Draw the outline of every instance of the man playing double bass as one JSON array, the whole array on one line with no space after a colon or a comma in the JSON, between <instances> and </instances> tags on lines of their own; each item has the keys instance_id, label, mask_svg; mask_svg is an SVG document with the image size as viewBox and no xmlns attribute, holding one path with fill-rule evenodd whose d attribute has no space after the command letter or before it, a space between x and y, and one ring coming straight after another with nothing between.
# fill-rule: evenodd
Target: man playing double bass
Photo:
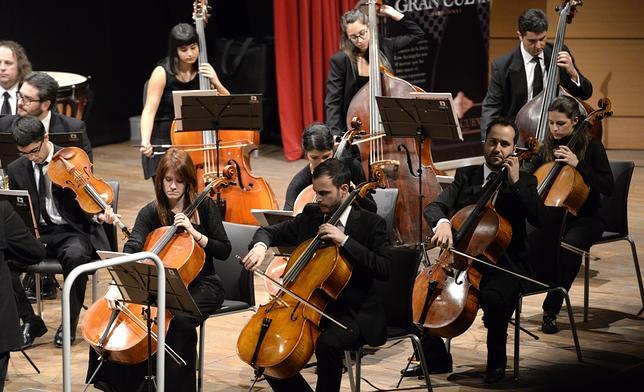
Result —
<instances>
[{"instance_id":1,"label":"man playing double bass","mask_svg":"<svg viewBox=\"0 0 644 392\"><path fill-rule=\"evenodd\" d=\"M546 15L542 9L528 9L519 16L517 34L520 40L520 44L518 48L492 61L491 79L486 96L482 102L481 132L486 129L493 118L502 116L513 120L521 108L545 88L546 73L552 57L553 46L546 42L548 23ZM556 55L557 64L561 69L559 83L572 95L583 100L590 98L592 94L592 84L578 70L568 48L564 45L563 50Z\"/></svg>"},{"instance_id":2,"label":"man playing double bass","mask_svg":"<svg viewBox=\"0 0 644 392\"><path fill-rule=\"evenodd\" d=\"M548 210L537 194L536 179L533 175L519 171L520 162L514 155L518 134L513 123L503 119L494 119L487 128L484 148L485 164L465 167L457 169L454 181L431 203L424 210L425 218L434 231L432 241L442 247L452 246L453 236L451 224L448 218L464 207L476 203L481 195L484 184L505 166L507 170L507 176L493 201L497 213L509 221L512 227L512 238L505 254L499 258L497 265L524 275L533 275L528 261L529 252L526 242L526 218L534 227L541 227L548 223ZM520 291L524 288L524 282L518 278L505 272L486 268L480 286L480 305L484 312L483 323L488 330L487 339L487 366L484 382L489 383L497 382L505 377L507 328ZM441 339L426 333L422 339L425 354L428 359L430 372L439 373L451 371L451 357L446 351ZM422 374L422 370L413 367L404 374L408 376Z\"/></svg>"},{"instance_id":3,"label":"man playing double bass","mask_svg":"<svg viewBox=\"0 0 644 392\"><path fill-rule=\"evenodd\" d=\"M244 266L251 271L257 269L263 260L268 246L295 246L319 234L328 244L340 247L340 252L353 267L350 280L335 302L331 302L326 309L329 314L346 326L347 331L323 318L321 324L321 334L317 340L315 349L318 379L316 391L339 391L341 382L344 350L355 348L365 342L371 345L379 345L385 342L386 332L384 311L375 293L374 279L387 279L389 272L390 257L384 252L388 242L385 222L381 217L352 204L341 217L337 227L325 222L327 217L331 216L349 195L350 171L340 160L333 158L319 164L313 171L313 188L317 196L317 203L310 203L293 220L258 229L250 245L250 251L243 260ZM295 377L284 379L266 378L274 391L306 391L311 389L299 372Z\"/></svg>"}]
</instances>

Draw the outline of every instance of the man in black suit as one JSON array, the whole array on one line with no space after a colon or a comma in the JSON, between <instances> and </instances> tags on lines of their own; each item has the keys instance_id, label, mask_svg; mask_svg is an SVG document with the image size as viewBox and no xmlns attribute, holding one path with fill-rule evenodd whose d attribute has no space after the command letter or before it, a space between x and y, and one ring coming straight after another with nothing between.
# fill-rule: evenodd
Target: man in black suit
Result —
<instances>
[{"instance_id":1,"label":"man in black suit","mask_svg":"<svg viewBox=\"0 0 644 392\"><path fill-rule=\"evenodd\" d=\"M18 150L22 156L8 166L10 188L28 190L39 226L40 239L46 246L48 256L57 258L61 262L65 277L77 266L90 261L96 250L108 250L109 246L105 232L101 224L104 220L110 223L114 216L111 211L93 216L89 216L81 210L72 191L53 184L47 175L48 164L59 147L50 142L44 126L36 116L22 116L14 123L13 134ZM35 337L43 335L46 331L43 321L34 314L21 286L14 284L19 313L24 322L23 331L26 345L30 345ZM87 276L82 276L74 284L71 297L72 341L75 337L75 330L84 298ZM62 347L62 327L59 328L53 341L57 347ZM18 276L14 275L14 283Z\"/></svg>"},{"instance_id":2,"label":"man in black suit","mask_svg":"<svg viewBox=\"0 0 644 392\"><path fill-rule=\"evenodd\" d=\"M484 131L494 117L503 117L513 120L523 106L545 88L546 73L552 57L553 46L546 42L548 23L545 13L539 9L528 9L519 16L517 33L521 43L518 48L492 61L491 79L486 96L482 104L481 130ZM568 48L564 46L562 51L557 54L556 58L557 64L560 68L560 84L564 87L574 96L583 100L590 98L592 94L592 84L578 70Z\"/></svg>"},{"instance_id":3,"label":"man in black suit","mask_svg":"<svg viewBox=\"0 0 644 392\"><path fill-rule=\"evenodd\" d=\"M350 171L339 159L330 159L316 166L313 173L313 188L316 193L318 202L309 204L293 220L258 229L250 245L250 251L243 261L246 269L257 269L263 260L268 246L295 246L319 234L328 244L338 246L341 253L353 268L351 278L337 300L327 306L328 313L350 328L345 330L325 319L321 323L322 333L316 343L317 372L318 376L317 391L338 391L341 383L343 351L365 342L372 345L382 345L386 339L386 331L384 311L375 293L374 279L388 279L390 258L385 249L387 242L386 223L382 218L353 204L341 215L338 227L324 222L326 218L331 216L349 195ZM295 377L282 380L266 377L272 388L277 391L306 391L311 389L299 372Z\"/></svg>"},{"instance_id":4,"label":"man in black suit","mask_svg":"<svg viewBox=\"0 0 644 392\"><path fill-rule=\"evenodd\" d=\"M17 94L18 98L18 105L17 116L5 116L0 119L0 132L11 132L12 125L19 117L29 115L37 117L44 123L46 133L59 133L82 132L82 146L92 160L92 149L90 141L87 135L85 123L80 120L60 114L55 111L56 100L58 89L58 82L52 77L44 72L31 72L24 79Z\"/></svg>"},{"instance_id":5,"label":"man in black suit","mask_svg":"<svg viewBox=\"0 0 644 392\"><path fill-rule=\"evenodd\" d=\"M537 181L533 175L519 171L520 162L514 155L518 134L512 122L497 118L492 121L487 129L484 147L485 164L465 167L457 169L454 180L424 211L425 218L434 231L432 242L444 247L453 245L453 232L449 218L463 207L476 203L481 195L484 184L490 179L498 175L504 166L508 172L498 193L493 199L496 211L509 222L512 228L512 236L511 241L504 254L497 261L497 265L524 275L533 276L526 239L526 220L536 228L550 223L548 210L539 197L536 188ZM480 287L479 301L484 313L483 321L488 330L487 339L487 368L484 380L489 384L498 381L505 377L507 328L520 291L525 288L525 283L519 278L501 271L476 267L484 272ZM425 334L422 339L426 357L429 358L430 368L451 368L451 359L440 338ZM409 376L419 374L419 370L414 368L405 375Z\"/></svg>"},{"instance_id":6,"label":"man in black suit","mask_svg":"<svg viewBox=\"0 0 644 392\"><path fill-rule=\"evenodd\" d=\"M22 220L7 201L0 201L0 316L0 363L0 391L3 391L10 351L22 347L22 340L18 315L10 284L11 276L6 260L8 256L13 260L28 264L39 263L45 256L45 248L29 231Z\"/></svg>"}]
</instances>

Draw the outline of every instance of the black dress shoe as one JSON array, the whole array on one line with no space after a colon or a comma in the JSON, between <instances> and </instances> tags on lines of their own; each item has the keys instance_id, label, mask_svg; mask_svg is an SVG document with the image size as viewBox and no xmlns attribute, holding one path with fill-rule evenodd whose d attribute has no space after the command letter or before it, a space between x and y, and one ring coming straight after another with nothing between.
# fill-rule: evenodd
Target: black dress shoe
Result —
<instances>
[{"instance_id":1,"label":"black dress shoe","mask_svg":"<svg viewBox=\"0 0 644 392\"><path fill-rule=\"evenodd\" d=\"M28 348L32 346L35 338L43 336L48 330L43 320L39 316L34 316L23 324L21 328L22 335L23 339L22 349Z\"/></svg>"},{"instance_id":2,"label":"black dress shoe","mask_svg":"<svg viewBox=\"0 0 644 392\"><path fill-rule=\"evenodd\" d=\"M544 314L542 320L542 332L546 334L554 334L558 332L559 330L557 323L557 319L556 315Z\"/></svg>"},{"instance_id":3,"label":"black dress shoe","mask_svg":"<svg viewBox=\"0 0 644 392\"><path fill-rule=\"evenodd\" d=\"M54 343L57 348L62 348L63 344L63 330L62 323L58 328L55 334L54 339ZM77 326L78 320L73 320L71 324L71 332L70 336L72 345L75 341L76 330Z\"/></svg>"},{"instance_id":4,"label":"black dress shoe","mask_svg":"<svg viewBox=\"0 0 644 392\"><path fill-rule=\"evenodd\" d=\"M442 360L438 360L434 359L428 363L428 370L430 374L436 374L451 373L453 369L452 366L452 358L450 354L446 359ZM401 374L405 377L417 377L422 378L424 373L420 364L410 366L406 369L401 370Z\"/></svg>"},{"instance_id":5,"label":"black dress shoe","mask_svg":"<svg viewBox=\"0 0 644 392\"><path fill-rule=\"evenodd\" d=\"M484 378L484 382L489 384L498 382L505 378L505 367L498 367L500 368L488 369L487 368Z\"/></svg>"},{"instance_id":6,"label":"black dress shoe","mask_svg":"<svg viewBox=\"0 0 644 392\"><path fill-rule=\"evenodd\" d=\"M55 278L54 274L41 274L41 299L45 300L56 299L58 290L60 286ZM27 273L23 279L22 283L25 290L25 293L30 303L36 303L35 284L35 274L31 273Z\"/></svg>"}]
</instances>

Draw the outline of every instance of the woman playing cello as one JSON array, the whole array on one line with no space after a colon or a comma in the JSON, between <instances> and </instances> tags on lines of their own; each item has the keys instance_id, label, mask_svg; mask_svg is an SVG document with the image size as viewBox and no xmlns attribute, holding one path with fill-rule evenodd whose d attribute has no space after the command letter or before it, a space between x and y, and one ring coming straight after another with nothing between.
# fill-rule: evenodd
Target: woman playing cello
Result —
<instances>
[{"instance_id":1,"label":"woman playing cello","mask_svg":"<svg viewBox=\"0 0 644 392\"><path fill-rule=\"evenodd\" d=\"M576 216L568 214L563 242L588 252L590 247L602 237L603 223L599 214L600 194L609 195L613 192L613 177L606 152L600 140L592 136L584 129L576 130L583 133L577 138L578 142L571 148L567 146L575 131L576 126L583 121L577 101L568 96L560 96L552 101L548 109L548 120L549 130L539 156L535 157L523 170L531 172L548 162L562 162L576 169L590 189L588 197ZM561 248L559 284L569 290L579 270L582 258L579 254ZM556 318L562 306L563 296L558 292L549 292L543 304L543 317L542 332L552 334L558 332Z\"/></svg>"},{"instance_id":2,"label":"woman playing cello","mask_svg":"<svg viewBox=\"0 0 644 392\"><path fill-rule=\"evenodd\" d=\"M147 179L155 175L160 156L155 156L152 145L167 145L171 144L170 130L174 117L172 90L199 90L198 72L210 79L212 87L221 95L229 95L228 91L221 83L213 67L209 64L203 64L198 68L199 47L197 34L194 27L186 23L180 23L173 27L168 37L168 56L159 62L153 71L148 82L146 100L141 116L141 142L142 164L145 178Z\"/></svg>"},{"instance_id":3,"label":"woman playing cello","mask_svg":"<svg viewBox=\"0 0 644 392\"><path fill-rule=\"evenodd\" d=\"M346 118L350 102L356 93L369 79L369 29L367 15L357 9L346 12L341 19L341 50L332 56L330 60L330 67L327 82L327 91L325 99L326 115L326 121L335 136L342 136L347 130ZM393 72L393 56L395 52L417 42L425 36L424 31L414 22L412 18L399 12L391 6L383 5L380 9L379 15L383 15L399 23L407 33L398 37L383 39L381 46L381 64ZM352 155L359 157L356 147L352 147Z\"/></svg>"},{"instance_id":4,"label":"woman playing cello","mask_svg":"<svg viewBox=\"0 0 644 392\"><path fill-rule=\"evenodd\" d=\"M139 211L130 237L124 246L124 252L133 253L141 251L149 234L157 228L174 224L182 228L194 238L195 242L205 250L206 261L202 270L187 288L205 319L220 307L224 298L223 286L214 268L213 259L226 259L232 249L218 211L212 199L206 198L191 216L185 216L183 212L196 198L197 182L194 165L186 151L170 148L161 159L158 166L155 179L156 200L149 203ZM168 390L179 391L196 391L196 350L197 338L196 327L203 321L186 316L175 314L168 329L166 343L185 360L186 366L178 366L174 360L166 360L166 385ZM111 391L121 391L136 390L143 380L146 373L146 362L139 365L119 365L105 362L94 381L96 387ZM113 309L118 298L118 290L111 288L105 296ZM90 348L90 375L96 359L95 351Z\"/></svg>"},{"instance_id":5,"label":"woman playing cello","mask_svg":"<svg viewBox=\"0 0 644 392\"><path fill-rule=\"evenodd\" d=\"M388 277L390 261L384 250L387 243L386 223L381 217L353 205L349 206L339 218L343 229L325 222L325 217L335 212L349 194L350 173L344 164L336 159L329 159L316 167L313 173L313 187L317 195L318 202L307 205L303 212L290 221L258 229L252 241L250 251L243 260L244 266L251 270L257 269L263 260L268 246L284 245L289 246L297 245L318 235L330 245L339 247L339 252L352 267L351 277L335 302L331 302L325 309L328 313L350 329L345 330L325 319L321 322L321 334L317 339L315 352L318 363L317 371L318 379L316 391L339 391L341 382L344 350L364 342L374 345L382 344L386 337L385 318L384 311L375 293L374 279L384 279ZM275 391L312 391L299 372L293 377L282 379L270 378L267 373L266 378ZM269 325L268 334L273 333Z\"/></svg>"}]
</instances>

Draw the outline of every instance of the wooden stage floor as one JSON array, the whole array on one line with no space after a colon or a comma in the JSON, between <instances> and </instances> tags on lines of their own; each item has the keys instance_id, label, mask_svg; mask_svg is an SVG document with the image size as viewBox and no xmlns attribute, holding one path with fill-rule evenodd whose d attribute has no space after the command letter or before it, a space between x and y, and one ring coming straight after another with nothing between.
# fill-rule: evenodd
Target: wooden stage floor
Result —
<instances>
[{"instance_id":1,"label":"wooden stage floor","mask_svg":"<svg viewBox=\"0 0 644 392\"><path fill-rule=\"evenodd\" d=\"M571 298L578 327L584 362L577 362L567 317L561 317L559 321L562 331L554 336L540 333L542 295L525 299L522 325L539 336L538 342L523 334L521 338L520 380L516 381L509 377L502 382L491 386L483 384L480 374L484 369L486 357L485 341L486 331L482 324L480 312L472 328L452 342L454 373L432 376L433 386L439 391L515 390L520 391L553 390L621 390L637 380L640 385L644 371L644 321L637 314L642 307L629 246L623 242L594 247L593 252L602 259L591 264L590 317L588 324L581 322L583 305L583 267L571 291ZM251 316L250 311L209 320L206 327L205 391L247 391L251 382L252 370L236 356L236 339L241 328ZM49 329L27 352L40 368L42 374L37 374L20 353L12 353L8 371L7 391L62 391L62 351L53 346L53 335L60 322L60 294L57 300L46 301L44 317ZM103 178L121 180L120 210L127 225L132 225L137 211L154 196L152 184L143 180L138 151L128 142L95 148L95 172ZM363 376L381 388L393 388L398 380L398 375L411 351L409 342L404 342L386 350L381 350L363 359ZM638 245L639 254L644 256L644 151L609 151L609 158L634 160L637 165L631 187L629 203L630 233ZM304 165L304 161L286 163L278 147L263 146L258 157L252 157L254 173L265 177L271 184L279 202L283 203L286 187L291 177ZM82 390L85 377L88 345L80 339L72 346L73 390ZM256 280L257 303L265 303L267 296L262 282ZM103 293L107 286L107 273L101 273L99 293ZM259 381L253 391L270 391L267 383ZM314 385L316 377L311 368L302 373ZM508 345L508 375L512 372L512 346ZM405 379L401 387L418 386L417 380ZM349 391L348 378L344 375L342 390ZM91 302L91 290L88 286L86 303ZM363 390L372 390L368 383L362 382ZM508 341L513 342L513 331L509 330Z\"/></svg>"}]
</instances>

